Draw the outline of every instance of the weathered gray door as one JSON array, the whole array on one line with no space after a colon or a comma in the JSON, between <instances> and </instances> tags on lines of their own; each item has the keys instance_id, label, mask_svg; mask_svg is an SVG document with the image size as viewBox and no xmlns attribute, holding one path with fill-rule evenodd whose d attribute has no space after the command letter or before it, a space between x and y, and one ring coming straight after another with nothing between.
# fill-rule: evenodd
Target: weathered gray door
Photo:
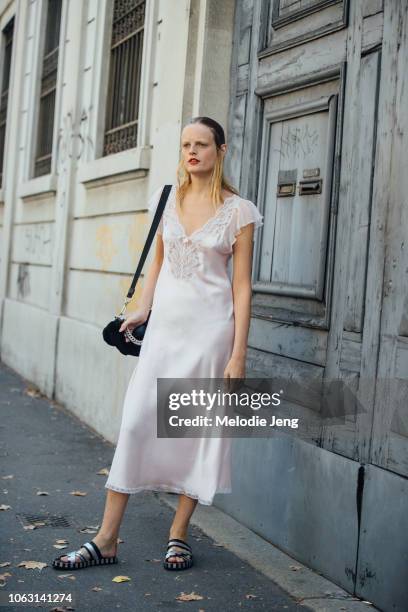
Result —
<instances>
[{"instance_id":1,"label":"weathered gray door","mask_svg":"<svg viewBox=\"0 0 408 612\"><path fill-rule=\"evenodd\" d=\"M248 0L236 3L234 62L232 72L229 175L245 194L256 202L265 219L256 240L253 273L253 296L249 356L250 376L306 376L315 381L337 378L345 380L358 397L361 409L347 416L344 425L323 425L312 443L321 448L356 462L355 480L348 483L356 498L356 520L355 565L336 578L347 588L397 609L408 596L406 585L389 568L405 552L393 543L391 533L383 540L372 537L373 530L382 528L374 498L395 490L395 475L401 476L399 496L407 494L408 462L408 287L407 124L408 93L403 81L408 54L407 31L408 2L373 0L276 0L266 1ZM407 521L406 513L391 505L383 510L383 521ZM347 529L347 520L337 521L337 529ZM314 407L304 406L304 415Z\"/></svg>"}]
</instances>

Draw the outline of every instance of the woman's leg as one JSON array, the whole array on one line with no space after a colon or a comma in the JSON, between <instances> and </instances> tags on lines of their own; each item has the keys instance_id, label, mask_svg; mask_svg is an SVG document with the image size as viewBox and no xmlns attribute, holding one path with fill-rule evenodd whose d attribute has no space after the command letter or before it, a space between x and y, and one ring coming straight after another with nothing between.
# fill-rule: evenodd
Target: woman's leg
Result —
<instances>
[{"instance_id":1,"label":"woman's leg","mask_svg":"<svg viewBox=\"0 0 408 612\"><path fill-rule=\"evenodd\" d=\"M104 513L101 527L93 540L101 551L103 556L111 556L116 555L117 547L117 541L121 524L126 507L129 498L129 494L114 491L107 488L107 494ZM85 549L81 547L80 551L87 559L89 552ZM67 557L62 557L62 561L67 561ZM80 557L76 556L76 561L80 561Z\"/></svg>"},{"instance_id":2,"label":"woman's leg","mask_svg":"<svg viewBox=\"0 0 408 612\"><path fill-rule=\"evenodd\" d=\"M189 522L197 504L198 500L182 494L179 497L178 507L174 517L173 522L170 528L169 539L176 538L186 541L187 537ZM168 558L168 562L173 562L184 561L184 559L175 555ZM184 549L179 547L180 551Z\"/></svg>"}]
</instances>

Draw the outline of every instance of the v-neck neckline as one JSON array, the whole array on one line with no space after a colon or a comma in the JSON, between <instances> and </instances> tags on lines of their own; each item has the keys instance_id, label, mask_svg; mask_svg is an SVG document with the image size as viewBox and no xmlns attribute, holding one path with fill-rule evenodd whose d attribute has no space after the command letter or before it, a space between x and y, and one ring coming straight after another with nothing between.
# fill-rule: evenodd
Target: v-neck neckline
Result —
<instances>
[{"instance_id":1,"label":"v-neck neckline","mask_svg":"<svg viewBox=\"0 0 408 612\"><path fill-rule=\"evenodd\" d=\"M213 215L200 227L195 230L191 233L187 234L184 226L181 221L177 210L176 191L173 186L173 198L172 200L175 217L178 224L183 233L183 237L189 239L197 233L200 232L206 228L212 220L214 220L224 208L227 202L237 196L237 194L233 194L225 198L223 202L217 209L214 215Z\"/></svg>"}]
</instances>

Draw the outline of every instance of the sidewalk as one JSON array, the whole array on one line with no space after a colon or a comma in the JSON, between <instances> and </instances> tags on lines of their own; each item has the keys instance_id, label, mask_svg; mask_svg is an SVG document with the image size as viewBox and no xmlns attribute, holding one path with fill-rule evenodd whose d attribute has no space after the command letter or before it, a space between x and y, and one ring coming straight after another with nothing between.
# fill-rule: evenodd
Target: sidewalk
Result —
<instances>
[{"instance_id":1,"label":"sidewalk","mask_svg":"<svg viewBox=\"0 0 408 612\"><path fill-rule=\"evenodd\" d=\"M118 549L119 564L70 572L55 571L50 565L54 557L77 548L92 537L101 521L104 507L106 475L98 475L98 471L109 467L115 448L61 407L46 398L26 391L33 386L0 363L1 446L1 510L0 598L11 593L73 593L73 603L54 602L26 605L8 604L3 610L45 609L50 610L121 610L134 612L156 610L179 609L192 611L283 610L357 611L375 608L358 600L280 551L214 507L197 506L189 532L195 563L191 570L169 573L161 566L177 496L144 491L130 497L120 533L121 542ZM40 562L40 567L31 569L18 565L24 561ZM59 550L53 547L57 540L67 540L67 548ZM131 580L112 582L114 576L126 576ZM36 521L44 523L33 529L28 527ZM73 490L87 495L72 495Z\"/></svg>"}]
</instances>

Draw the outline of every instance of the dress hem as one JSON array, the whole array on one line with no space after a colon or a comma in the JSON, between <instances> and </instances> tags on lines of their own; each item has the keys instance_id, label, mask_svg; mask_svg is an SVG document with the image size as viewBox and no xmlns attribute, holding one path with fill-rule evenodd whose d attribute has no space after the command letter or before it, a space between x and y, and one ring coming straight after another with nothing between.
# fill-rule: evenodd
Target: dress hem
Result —
<instances>
[{"instance_id":1,"label":"dress hem","mask_svg":"<svg viewBox=\"0 0 408 612\"><path fill-rule=\"evenodd\" d=\"M213 500L206 500L202 498L198 495L179 487L168 485L162 484L152 485L148 484L139 486L139 487L128 489L109 484L105 484L105 488L124 493L133 494L146 490L152 491L176 493L185 495L192 498L197 499L200 504L205 505L212 505ZM220 493L231 493L233 489L229 488L223 488L217 490L214 495Z\"/></svg>"}]
</instances>

